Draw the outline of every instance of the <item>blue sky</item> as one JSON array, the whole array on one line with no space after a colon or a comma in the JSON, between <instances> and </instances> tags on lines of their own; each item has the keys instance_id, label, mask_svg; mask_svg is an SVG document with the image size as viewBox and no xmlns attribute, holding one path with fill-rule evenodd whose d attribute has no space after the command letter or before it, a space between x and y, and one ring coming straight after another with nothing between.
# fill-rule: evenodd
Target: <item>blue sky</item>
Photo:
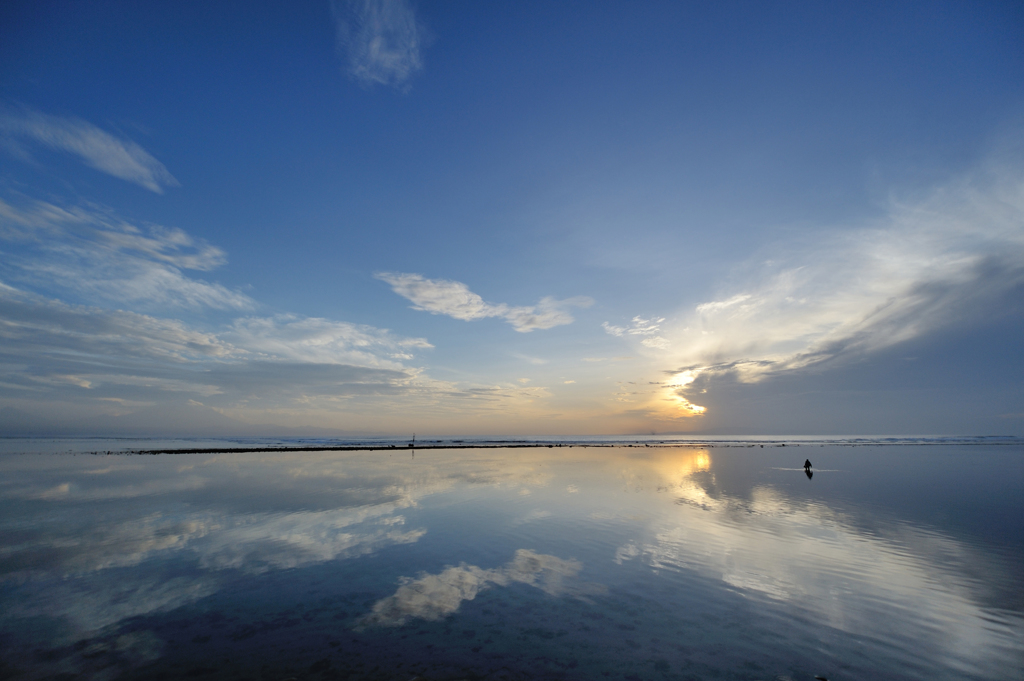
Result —
<instances>
[{"instance_id":1,"label":"blue sky","mask_svg":"<svg viewBox=\"0 0 1024 681\"><path fill-rule=\"evenodd\" d=\"M1018 3L507 3L368 1L329 3L5 3L0 14L0 425L4 432L290 432L482 434L715 433L1024 433L1024 77L1024 13Z\"/></svg>"}]
</instances>

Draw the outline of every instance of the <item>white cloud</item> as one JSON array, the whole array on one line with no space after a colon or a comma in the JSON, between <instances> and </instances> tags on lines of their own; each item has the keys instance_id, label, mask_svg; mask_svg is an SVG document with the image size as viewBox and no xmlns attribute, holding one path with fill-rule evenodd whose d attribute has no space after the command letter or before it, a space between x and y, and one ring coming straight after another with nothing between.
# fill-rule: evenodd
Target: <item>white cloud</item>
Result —
<instances>
[{"instance_id":1,"label":"white cloud","mask_svg":"<svg viewBox=\"0 0 1024 681\"><path fill-rule=\"evenodd\" d=\"M196 330L177 320L162 319L126 311L111 311L92 307L72 305L15 289L0 282L0 337L3 341L3 355L36 364L44 363L47 356L67 362L81 361L88 357L110 357L128 361L138 359L159 360L176 364L213 358L228 359L241 356L245 352L212 334Z\"/></svg>"},{"instance_id":2,"label":"white cloud","mask_svg":"<svg viewBox=\"0 0 1024 681\"><path fill-rule=\"evenodd\" d=\"M134 142L116 137L81 119L53 116L22 107L21 108L0 110L0 132L8 148L13 148L22 155L27 155L20 143L25 139L55 150L74 154L87 164L103 172L139 185L160 194L167 186L179 186L177 181L162 164Z\"/></svg>"},{"instance_id":3,"label":"white cloud","mask_svg":"<svg viewBox=\"0 0 1024 681\"><path fill-rule=\"evenodd\" d=\"M419 394L426 400L458 389L434 385L418 370L403 365L419 351L433 347L424 339L397 337L385 329L326 319L283 314L270 317L247 316L204 331L177 319L65 302L0 282L0 394L9 399L14 391L18 405L50 412L33 399L66 400L111 414L189 397L213 397L220 406L259 405L270 408L344 398ZM257 304L243 293L187 276L184 269L210 270L225 262L223 251L178 229L133 226L94 206L61 207L50 203L21 200L16 206L0 200L0 239L15 245L0 263L0 276L46 291L56 289L89 303L100 301L164 311L168 308L253 309ZM167 393L186 393L172 399Z\"/></svg>"},{"instance_id":4,"label":"white cloud","mask_svg":"<svg viewBox=\"0 0 1024 681\"><path fill-rule=\"evenodd\" d=\"M738 294L724 301L715 301L701 304L696 307L696 311L700 314L713 314L731 308L744 302L751 298L751 294Z\"/></svg>"},{"instance_id":5,"label":"white cloud","mask_svg":"<svg viewBox=\"0 0 1024 681\"><path fill-rule=\"evenodd\" d=\"M20 253L7 257L0 269L8 278L47 287L57 286L78 296L98 297L120 303L219 309L252 309L256 303L244 293L185 275L183 269L210 271L226 262L223 251L178 229L153 225L143 228L127 223L96 207L77 206L66 208L38 201L16 206L0 200L0 238L21 246Z\"/></svg>"},{"instance_id":6,"label":"white cloud","mask_svg":"<svg viewBox=\"0 0 1024 681\"><path fill-rule=\"evenodd\" d=\"M6 405L35 412L41 422L84 424L101 429L194 422L200 414L177 409L192 397L232 418L278 421L313 414L328 421L346 414L375 414L402 409L404 414L505 414L551 396L547 389L514 383L499 385L454 383L432 379L421 369L404 365L406 359L432 346L424 339L399 337L384 329L330 320L289 315L239 318L214 331L198 330L180 320L65 303L0 283L0 397ZM131 424L85 422L88 413L118 415L134 412ZM64 404L60 418L52 417L54 402ZM211 423L210 428L228 428L232 425Z\"/></svg>"},{"instance_id":7,"label":"white cloud","mask_svg":"<svg viewBox=\"0 0 1024 681\"><path fill-rule=\"evenodd\" d=\"M1024 284L1024 180L1018 170L994 166L963 181L939 188L915 201L892 201L885 217L861 228L829 231L812 240L778 245L773 253L759 255L759 264L741 268L754 275L725 287L726 293L679 316L680 322L660 332L672 340L674 373L688 368L701 378L686 389L704 389L716 375L728 374L744 382L756 382L772 375L860 356L955 325L1002 315L1009 295ZM634 332L623 327L605 326L613 336Z\"/></svg>"},{"instance_id":8,"label":"white cloud","mask_svg":"<svg viewBox=\"0 0 1024 681\"><path fill-rule=\"evenodd\" d=\"M453 388L434 386L419 370L406 368L394 355L431 347L424 339L396 337L386 330L316 318L305 319L286 315L269 318L252 317L235 320L226 330L214 333L194 329L181 321L128 312L74 305L28 293L0 283L0 386L9 398L12 392L39 394L55 399L117 402L102 411L123 413L125 407L146 406L158 395L190 393L202 397L218 396L221 404L233 405L237 403L281 405L324 397L421 395L427 400L438 393L461 392Z\"/></svg>"},{"instance_id":9,"label":"white cloud","mask_svg":"<svg viewBox=\"0 0 1024 681\"><path fill-rule=\"evenodd\" d=\"M434 347L424 339L395 337L386 329L319 318L303 318L293 315L279 315L270 318L249 317L235 320L225 337L259 355L280 360L329 364L350 364L360 366L397 368L401 366L397 359L413 358L409 351L416 349L428 349Z\"/></svg>"},{"instance_id":10,"label":"white cloud","mask_svg":"<svg viewBox=\"0 0 1024 681\"><path fill-rule=\"evenodd\" d=\"M509 308L503 316L518 332L527 332L537 329L547 329L557 326L570 324L575 320L567 309L571 307L589 307L593 302L591 298L583 296L579 296L559 301L552 297L544 297L534 307L517 307Z\"/></svg>"},{"instance_id":11,"label":"white cloud","mask_svg":"<svg viewBox=\"0 0 1024 681\"><path fill-rule=\"evenodd\" d=\"M421 49L424 41L424 31L416 18L414 10L407 0L332 0L331 7L336 26L338 48L347 54L350 74L365 85L378 84L401 86L422 67Z\"/></svg>"},{"instance_id":12,"label":"white cloud","mask_svg":"<svg viewBox=\"0 0 1024 681\"><path fill-rule=\"evenodd\" d=\"M669 347L670 343L667 339L660 336L653 336L641 340L641 344L649 348L662 349Z\"/></svg>"},{"instance_id":13,"label":"white cloud","mask_svg":"<svg viewBox=\"0 0 1024 681\"><path fill-rule=\"evenodd\" d=\"M37 263L24 267L24 271L38 281L44 279L73 291L76 287L80 293L90 293L108 300L126 303L137 303L149 306L175 306L188 308L239 309L252 309L256 304L250 297L241 292L228 289L222 285L188 277L175 268L163 266L137 258L127 257L117 254L98 261L83 262L80 270L76 271L59 263ZM100 275L96 279L90 275Z\"/></svg>"},{"instance_id":14,"label":"white cloud","mask_svg":"<svg viewBox=\"0 0 1024 681\"><path fill-rule=\"evenodd\" d=\"M201 418L210 429L236 428L221 417L269 422L302 418L322 423L383 413L382 405L418 414L507 412L510 405L524 407L549 396L546 388L504 385L459 384L432 379L421 369L406 364L432 345L424 339L401 337L373 326L287 314L223 319L203 329L165 315L169 309L253 310L258 304L243 293L189 276L187 270L210 271L226 262L223 251L179 229L127 223L108 210L89 204L62 206L18 196L14 201L0 201L0 239L11 245L0 261L0 400L22 415L10 421L16 428L43 427L109 429L174 426ZM563 306L580 302L545 299L531 309L487 305L477 298L479 309L461 314L468 319L497 309L521 332L572 321ZM452 296L436 295L432 306L444 308ZM185 405L191 397L204 400L190 411ZM115 420L131 412L131 422ZM461 286L471 304L475 296ZM67 302L55 298L54 292L71 299ZM51 406L60 402L59 414Z\"/></svg>"},{"instance_id":15,"label":"white cloud","mask_svg":"<svg viewBox=\"0 0 1024 681\"><path fill-rule=\"evenodd\" d=\"M393 273L382 272L375 275L379 279L391 285L394 292L408 299L414 303L413 309L444 315L466 321L491 317L503 317L510 309L505 305L492 305L487 303L478 295L470 291L465 283L447 280L431 280L417 274Z\"/></svg>"},{"instance_id":16,"label":"white cloud","mask_svg":"<svg viewBox=\"0 0 1024 681\"><path fill-rule=\"evenodd\" d=\"M583 296L560 300L547 296L531 307L512 307L508 305L487 303L478 295L469 290L467 285L458 281L426 279L420 274L380 272L374 276L390 284L395 292L413 302L413 309L444 315L466 321L494 317L505 318L519 333L573 323L574 319L568 311L569 307L586 307L592 304L592 299Z\"/></svg>"},{"instance_id":17,"label":"white cloud","mask_svg":"<svg viewBox=\"0 0 1024 681\"><path fill-rule=\"evenodd\" d=\"M657 349L666 349L671 343L665 338L657 335L665 318L658 318L646 319L636 315L629 326L621 326L613 325L608 322L603 322L602 326L608 334L618 337L631 336L645 336L640 340L641 344L647 347Z\"/></svg>"}]
</instances>

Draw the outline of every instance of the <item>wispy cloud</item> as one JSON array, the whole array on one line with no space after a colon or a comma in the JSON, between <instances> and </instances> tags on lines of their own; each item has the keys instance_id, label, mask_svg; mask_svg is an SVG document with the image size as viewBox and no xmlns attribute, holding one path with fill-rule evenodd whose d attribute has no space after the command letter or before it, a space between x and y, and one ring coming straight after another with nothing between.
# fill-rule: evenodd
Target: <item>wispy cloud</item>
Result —
<instances>
[{"instance_id":1,"label":"wispy cloud","mask_svg":"<svg viewBox=\"0 0 1024 681\"><path fill-rule=\"evenodd\" d=\"M619 326L613 325L608 322L603 322L602 326L608 334L619 337L628 336L642 336L641 344L647 347L662 349L667 348L669 344L668 340L658 335L665 318L659 318L645 319L636 315L629 326Z\"/></svg>"},{"instance_id":2,"label":"wispy cloud","mask_svg":"<svg viewBox=\"0 0 1024 681\"><path fill-rule=\"evenodd\" d=\"M199 331L180 321L124 311L69 304L20 290L0 282L0 336L5 342L3 353L9 358L42 358L47 354L64 355L68 358L118 357L126 360L157 359L186 364L211 360L234 362L241 360L315 364L319 366L333 364L377 368L401 369L400 359L411 359L413 350L432 348L424 339L396 337L385 329L318 318L302 318L295 315L280 315L268 318L250 317L237 319L225 330L218 332Z\"/></svg>"},{"instance_id":3,"label":"wispy cloud","mask_svg":"<svg viewBox=\"0 0 1024 681\"><path fill-rule=\"evenodd\" d=\"M133 414L133 423L141 422L138 409L148 409L154 424L166 423L173 408L197 397L203 409L213 408L242 419L290 420L300 416L308 421L366 428L370 416L378 428L394 426L382 415L401 407L405 418L435 418L440 414L506 414L550 395L544 386L441 382L408 363L433 346L423 338L397 336L386 329L330 319L287 314L235 317L201 328L190 322L164 316L170 311L252 311L258 304L243 293L190 277L186 270L212 270L226 261L223 251L178 229L127 224L108 210L89 205L64 206L17 197L14 202L0 201L0 239L10 247L0 262L0 399L4 405L27 410L42 424L53 411L48 405L60 402L63 425L76 413L80 423L93 423L92 415ZM532 308L497 308L520 331L571 321L559 304L548 300ZM485 304L462 316L474 319L496 308ZM181 412L182 424L195 417ZM68 302L57 299L57 293L71 298ZM433 303L443 307L444 295Z\"/></svg>"},{"instance_id":4,"label":"wispy cloud","mask_svg":"<svg viewBox=\"0 0 1024 681\"><path fill-rule=\"evenodd\" d=\"M320 399L429 392L428 381L404 363L431 346L425 339L397 337L385 329L320 318L283 314L270 317L247 316L203 330L177 319L95 306L97 301L142 307L156 313L182 307L233 311L254 309L257 303L242 293L189 277L184 270L210 270L226 262L223 251L178 229L156 226L136 227L95 206L62 207L50 203L21 200L17 206L0 200L0 239L13 247L0 264L0 274L38 290L35 294L0 281L0 383L6 396L31 394L96 406L100 400L123 406L160 403L162 393L190 393L228 407L240 404L281 405ZM56 289L86 304L72 304L49 297Z\"/></svg>"},{"instance_id":5,"label":"wispy cloud","mask_svg":"<svg viewBox=\"0 0 1024 681\"><path fill-rule=\"evenodd\" d=\"M240 402L279 405L321 397L393 395L437 391L417 370L407 368L400 360L413 358L413 351L431 347L424 339L396 337L383 329L328 320L285 315L269 318L250 317L236 320L225 330L212 332L196 329L181 321L123 311L68 304L0 284L0 382L6 395L36 393L69 399L91 393L94 400L153 399L161 393L191 393L201 397L218 396L219 403L230 406Z\"/></svg>"},{"instance_id":6,"label":"wispy cloud","mask_svg":"<svg viewBox=\"0 0 1024 681\"><path fill-rule=\"evenodd\" d=\"M0 403L52 414L51 404L62 403L62 424L74 423L73 414L126 414L143 407L153 407L153 423L164 428L172 408L195 396L206 405L243 418L280 419L311 416L326 426L341 419L352 427L400 408L404 418L459 414L507 414L550 396L546 388L518 384L484 385L438 381L408 362L432 346L424 339L397 336L385 329L333 320L285 315L240 318L214 330L201 330L180 320L62 302L0 283ZM394 427L384 418L375 427Z\"/></svg>"},{"instance_id":7,"label":"wispy cloud","mask_svg":"<svg viewBox=\"0 0 1024 681\"><path fill-rule=\"evenodd\" d=\"M1024 285L1024 178L1015 168L995 167L939 189L916 201L892 201L886 217L860 229L831 232L809 244L781 249L766 263L746 269L757 272L756 279L734 283L723 297L699 305L666 334L673 339L671 357L678 363L670 372L691 371L688 389L704 388L713 377L728 374L744 382L755 382L780 372L790 372L867 354L941 329L1003 314L1008 297Z\"/></svg>"},{"instance_id":8,"label":"wispy cloud","mask_svg":"<svg viewBox=\"0 0 1024 681\"><path fill-rule=\"evenodd\" d=\"M520 353L513 353L512 356L529 363L535 365L541 366L547 364L549 360L542 358L527 355Z\"/></svg>"},{"instance_id":9,"label":"wispy cloud","mask_svg":"<svg viewBox=\"0 0 1024 681\"><path fill-rule=\"evenodd\" d=\"M62 373L79 374L65 370L69 362L94 365L90 371L110 366L108 362L95 363L96 358L116 358L128 364L142 360L159 360L175 364L201 361L212 358L228 359L243 356L243 351L213 334L196 330L177 320L168 320L121 310L106 310L88 306L72 305L20 290L0 282L0 336L3 340L3 356L12 364L9 368L60 366Z\"/></svg>"},{"instance_id":10,"label":"wispy cloud","mask_svg":"<svg viewBox=\"0 0 1024 681\"><path fill-rule=\"evenodd\" d=\"M81 119L48 115L25 107L0 109L0 134L6 147L22 155L28 155L23 145L27 142L75 155L88 165L113 176L139 185L157 193L163 193L165 187L178 186L177 181L164 166L135 142L115 136Z\"/></svg>"},{"instance_id":11,"label":"wispy cloud","mask_svg":"<svg viewBox=\"0 0 1024 681\"><path fill-rule=\"evenodd\" d=\"M118 302L149 305L223 309L253 309L256 303L244 293L188 276L182 270L210 271L226 262L223 251L180 230L152 225L141 228L118 219L109 212L93 206L60 207L50 203L35 201L16 206L0 200L0 239L19 245L19 253L8 255L0 270L9 279L47 288L56 287L78 295Z\"/></svg>"},{"instance_id":12,"label":"wispy cloud","mask_svg":"<svg viewBox=\"0 0 1024 681\"><path fill-rule=\"evenodd\" d=\"M405 0L332 0L331 7L336 26L338 48L347 56L350 74L366 86L376 83L401 87L416 72L422 68L423 29L417 20L413 7Z\"/></svg>"},{"instance_id":13,"label":"wispy cloud","mask_svg":"<svg viewBox=\"0 0 1024 681\"><path fill-rule=\"evenodd\" d=\"M279 315L271 318L249 317L235 320L226 336L233 342L263 356L281 360L327 364L349 364L364 366L396 368L401 366L400 361L414 358L411 352L417 349L428 349L434 347L423 338L397 338L385 329L320 318L304 318L293 315Z\"/></svg>"},{"instance_id":14,"label":"wispy cloud","mask_svg":"<svg viewBox=\"0 0 1024 681\"><path fill-rule=\"evenodd\" d=\"M493 304L485 302L480 296L470 291L467 285L456 281L427 279L418 274L381 272L374 276L390 284L395 292L414 303L413 309L427 311L433 314L441 314L465 321L494 317L503 318L519 332L528 332L572 323L574 319L569 312L570 307L587 307L593 303L592 299L582 296L561 300L550 297L542 298L536 305L515 307L504 304Z\"/></svg>"}]
</instances>

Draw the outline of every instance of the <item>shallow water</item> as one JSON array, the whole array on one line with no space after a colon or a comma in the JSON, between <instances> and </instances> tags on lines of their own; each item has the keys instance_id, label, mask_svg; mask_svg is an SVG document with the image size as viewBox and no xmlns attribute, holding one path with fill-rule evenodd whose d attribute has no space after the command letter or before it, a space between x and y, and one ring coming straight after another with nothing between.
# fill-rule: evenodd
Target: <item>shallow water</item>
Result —
<instances>
[{"instance_id":1,"label":"shallow water","mask_svg":"<svg viewBox=\"0 0 1024 681\"><path fill-rule=\"evenodd\" d=\"M263 452L150 456L42 454L84 447L62 443L0 458L0 677L22 679L87 678L620 679L1012 679L1024 668L1024 458L1020 445L944 444L832 446L804 443L756 445L493 448L348 452ZM815 465L810 479L800 467L806 457Z\"/></svg>"}]
</instances>

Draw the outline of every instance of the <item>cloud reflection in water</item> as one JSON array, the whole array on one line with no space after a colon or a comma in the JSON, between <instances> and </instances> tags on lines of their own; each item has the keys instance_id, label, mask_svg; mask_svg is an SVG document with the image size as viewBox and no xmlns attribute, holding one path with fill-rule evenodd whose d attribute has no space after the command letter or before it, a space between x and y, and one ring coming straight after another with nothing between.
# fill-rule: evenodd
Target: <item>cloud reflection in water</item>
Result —
<instances>
[{"instance_id":1,"label":"cloud reflection in water","mask_svg":"<svg viewBox=\"0 0 1024 681\"><path fill-rule=\"evenodd\" d=\"M110 645L141 623L167 638L166 624L239 599L245 622L272 623L286 607L299 633L298 600L306 603L303 640L328 627L357 627L360 641L406 634L390 627L457 618L473 621L491 597L512 631L538 631L556 616L567 633L550 644L599 640L612 656L647 655L649 641L676 636L694 641L685 656L724 637L750 639L767 660L793 659L805 653L778 652L766 638L780 621L812 656L825 649L836 659L867 655L948 675L951 669L1000 679L1024 654L1020 609L1000 596L1020 594L1011 565L982 541L912 520L914 505L942 503L931 499L888 499L879 504L870 450L822 452L821 458L847 457L839 474L823 466L810 483L801 469L786 472L773 467L805 459L783 449L581 448L417 452L415 460L405 453L269 453L151 457L97 457L19 456L0 459L0 587L0 634L12 641L31 618L49 621L60 634L31 645L60 646L94 636ZM152 640L146 655L180 655ZM253 636L281 636L252 624ZM427 574L416 570L448 562L448 567ZM632 631L628 652L616 648ZM608 588L581 580L585 563L588 576ZM952 467L944 476L959 479L963 471Z\"/></svg>"},{"instance_id":2,"label":"cloud reflection in water","mask_svg":"<svg viewBox=\"0 0 1024 681\"><path fill-rule=\"evenodd\" d=\"M986 586L972 577L984 573L994 583L1006 581L1005 569L973 547L941 532L904 522L874 524L870 532L858 520L819 501L797 500L766 484L755 485L742 497L723 493L717 486L708 451L703 450L670 457L654 458L621 473L633 487L642 487L651 472L662 480L659 490L669 492L676 503L647 525L641 538L618 546L613 560L619 564L638 559L654 569L694 573L719 581L740 595L790 604L820 624L851 634L880 640L910 638L951 667L966 672L985 668L985 660L1004 660L1007 653L1024 656L1021 618L998 612L983 597Z\"/></svg>"},{"instance_id":3,"label":"cloud reflection in water","mask_svg":"<svg viewBox=\"0 0 1024 681\"><path fill-rule=\"evenodd\" d=\"M536 587L553 596L567 594L577 596L604 591L601 585L574 583L570 579L577 576L582 567L580 562L572 559L566 560L525 549L519 549L512 560L505 567L485 570L473 565L462 564L457 567L449 567L438 574L428 574L404 584L391 596L375 603L371 612L360 621L361 625L400 626L411 618L439 620L457 611L463 601L474 599L479 592L493 585L507 586L513 583L521 583Z\"/></svg>"},{"instance_id":4,"label":"cloud reflection in water","mask_svg":"<svg viewBox=\"0 0 1024 681\"><path fill-rule=\"evenodd\" d=\"M518 489L523 485L545 485L549 475L527 461L515 466L473 461L442 468L424 461L404 463L376 456L268 452L247 454L148 458L118 457L17 456L1 460L0 500L9 511L0 521L0 585L21 585L7 594L0 620L0 632L14 630L25 617L48 616L70 627L60 640L73 640L132 618L172 610L219 592L227 581L374 554L383 548L418 542L427 532L423 526L407 527L403 509L415 509L422 499L465 485ZM546 565L529 578L550 589L556 564ZM500 578L495 571L484 571L496 580L531 581L509 566ZM163 572L170 562L191 567L170 577Z\"/></svg>"}]
</instances>

